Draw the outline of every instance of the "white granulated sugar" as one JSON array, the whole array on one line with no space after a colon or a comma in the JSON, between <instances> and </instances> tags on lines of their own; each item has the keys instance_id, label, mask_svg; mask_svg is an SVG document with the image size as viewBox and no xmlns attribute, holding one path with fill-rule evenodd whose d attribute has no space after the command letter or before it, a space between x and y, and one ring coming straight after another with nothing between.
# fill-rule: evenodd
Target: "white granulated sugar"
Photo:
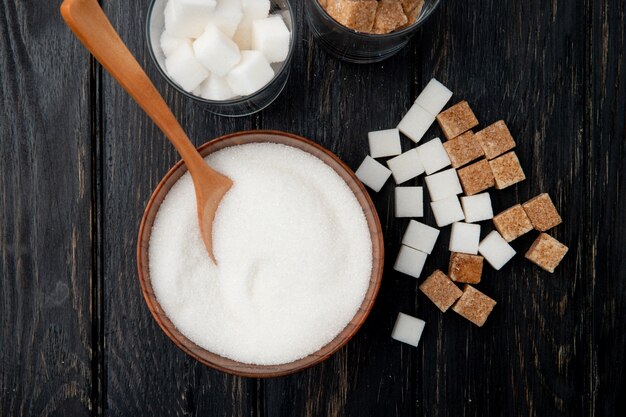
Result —
<instances>
[{"instance_id":1,"label":"white granulated sugar","mask_svg":"<svg viewBox=\"0 0 626 417\"><path fill-rule=\"evenodd\" d=\"M221 203L214 222L213 247L218 266L211 262L204 247L198 227L195 195L190 175L186 174L172 188L163 202L155 219L149 247L149 262L152 285L160 304L175 326L193 342L212 352L240 362L264 365L284 364L302 358L318 350L339 334L355 315L366 294L372 269L372 244L365 216L355 196L345 182L328 166L318 159L293 147L267 143L243 145L224 149L206 158L209 164L232 179L234 184Z\"/></svg>"}]
</instances>

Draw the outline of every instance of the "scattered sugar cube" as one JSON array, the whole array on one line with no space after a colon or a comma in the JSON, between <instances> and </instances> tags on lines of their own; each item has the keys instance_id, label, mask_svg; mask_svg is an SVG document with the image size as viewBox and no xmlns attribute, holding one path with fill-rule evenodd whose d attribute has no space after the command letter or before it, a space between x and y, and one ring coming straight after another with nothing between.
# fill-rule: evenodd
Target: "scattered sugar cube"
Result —
<instances>
[{"instance_id":1,"label":"scattered sugar cube","mask_svg":"<svg viewBox=\"0 0 626 417\"><path fill-rule=\"evenodd\" d=\"M210 71L218 76L223 77L227 75L235 65L239 63L241 59L241 54L236 43L214 26L209 25L206 30L193 44L193 49L198 60Z\"/></svg>"},{"instance_id":2,"label":"scattered sugar cube","mask_svg":"<svg viewBox=\"0 0 626 417\"><path fill-rule=\"evenodd\" d=\"M269 14L271 6L270 0L241 0L242 10L245 18L252 20L257 19L261 19L266 18Z\"/></svg>"},{"instance_id":3,"label":"scattered sugar cube","mask_svg":"<svg viewBox=\"0 0 626 417\"><path fill-rule=\"evenodd\" d=\"M463 290L463 294L452 308L456 312L479 327L483 326L496 304L496 301L479 291L469 285L466 285Z\"/></svg>"},{"instance_id":4,"label":"scattered sugar cube","mask_svg":"<svg viewBox=\"0 0 626 417\"><path fill-rule=\"evenodd\" d=\"M439 114L436 118L446 138L450 139L454 138L478 125L478 121L476 118L467 101L462 101Z\"/></svg>"},{"instance_id":5,"label":"scattered sugar cube","mask_svg":"<svg viewBox=\"0 0 626 417\"><path fill-rule=\"evenodd\" d=\"M432 227L414 220L411 220L403 237L402 244L425 253L430 255L440 233L438 229Z\"/></svg>"},{"instance_id":6,"label":"scattered sugar cube","mask_svg":"<svg viewBox=\"0 0 626 417\"><path fill-rule=\"evenodd\" d=\"M493 212L491 200L489 193L482 193L471 196L465 196L461 197L461 202L465 216L465 221L468 223L473 223L491 219L493 218Z\"/></svg>"},{"instance_id":7,"label":"scattered sugar cube","mask_svg":"<svg viewBox=\"0 0 626 417\"><path fill-rule=\"evenodd\" d=\"M525 175L515 152L510 152L490 161L489 162L491 169L495 178L496 189L503 189L520 182L526 179Z\"/></svg>"},{"instance_id":8,"label":"scattered sugar cube","mask_svg":"<svg viewBox=\"0 0 626 417\"><path fill-rule=\"evenodd\" d=\"M241 61L227 74L226 79L234 93L242 96L246 96L254 93L270 82L274 76L274 71L261 52L255 51L241 51Z\"/></svg>"},{"instance_id":9,"label":"scattered sugar cube","mask_svg":"<svg viewBox=\"0 0 626 417\"><path fill-rule=\"evenodd\" d=\"M502 212L494 217L493 220L495 226L498 231L507 242L510 242L527 233L533 230L533 225L521 205L517 204Z\"/></svg>"},{"instance_id":10,"label":"scattered sugar cube","mask_svg":"<svg viewBox=\"0 0 626 417\"><path fill-rule=\"evenodd\" d=\"M499 270L515 256L516 252L497 231L493 231L481 241L479 247L479 252L495 270Z\"/></svg>"},{"instance_id":11,"label":"scattered sugar cube","mask_svg":"<svg viewBox=\"0 0 626 417\"><path fill-rule=\"evenodd\" d=\"M358 32L363 32L367 33L371 32L374 25L378 3L377 1L369 0L335 0L327 2L327 11L330 16L343 25Z\"/></svg>"},{"instance_id":12,"label":"scattered sugar cube","mask_svg":"<svg viewBox=\"0 0 626 417\"><path fill-rule=\"evenodd\" d=\"M440 270L435 270L418 288L444 313L462 296L463 292Z\"/></svg>"},{"instance_id":13,"label":"scattered sugar cube","mask_svg":"<svg viewBox=\"0 0 626 417\"><path fill-rule=\"evenodd\" d=\"M483 159L479 161L458 170L457 173L466 195L470 196L481 192L493 187L496 183L489 161Z\"/></svg>"},{"instance_id":14,"label":"scattered sugar cube","mask_svg":"<svg viewBox=\"0 0 626 417\"><path fill-rule=\"evenodd\" d=\"M486 157L490 160L512 149L516 146L515 142L505 122L501 120L476 133L475 138L482 148Z\"/></svg>"},{"instance_id":15,"label":"scattered sugar cube","mask_svg":"<svg viewBox=\"0 0 626 417\"><path fill-rule=\"evenodd\" d=\"M425 177L425 182L428 189L432 201L436 201L444 199L451 196L455 196L463 192L455 169L452 168L447 170Z\"/></svg>"},{"instance_id":16,"label":"scattered sugar cube","mask_svg":"<svg viewBox=\"0 0 626 417\"><path fill-rule=\"evenodd\" d=\"M453 223L465 220L464 219L464 214L457 196L454 195L447 198L433 202L431 202L431 207L438 227L444 227Z\"/></svg>"},{"instance_id":17,"label":"scattered sugar cube","mask_svg":"<svg viewBox=\"0 0 626 417\"><path fill-rule=\"evenodd\" d=\"M213 25L215 26L226 35L231 38L234 36L238 26L242 19L243 15L242 5L240 0L217 0L217 4L214 12L209 19L208 25Z\"/></svg>"},{"instance_id":18,"label":"scattered sugar cube","mask_svg":"<svg viewBox=\"0 0 626 417\"><path fill-rule=\"evenodd\" d=\"M399 1L380 1L377 8L374 22L371 33L378 34L387 34L405 25L408 21L407 17L404 12L402 6Z\"/></svg>"},{"instance_id":19,"label":"scattered sugar cube","mask_svg":"<svg viewBox=\"0 0 626 417\"><path fill-rule=\"evenodd\" d=\"M394 270L416 278L420 276L428 255L425 253L402 244L398 256L394 265Z\"/></svg>"},{"instance_id":20,"label":"scattered sugar cube","mask_svg":"<svg viewBox=\"0 0 626 417\"><path fill-rule=\"evenodd\" d=\"M291 34L281 16L276 15L263 19L257 19L252 22L252 27L251 40L253 49L263 52L269 62L274 63L285 61L288 56L291 38Z\"/></svg>"},{"instance_id":21,"label":"scattered sugar cube","mask_svg":"<svg viewBox=\"0 0 626 417\"><path fill-rule=\"evenodd\" d=\"M398 341L417 347L421 338L425 325L424 321L414 317L407 315L403 313L399 313L392 331L392 338Z\"/></svg>"},{"instance_id":22,"label":"scattered sugar cube","mask_svg":"<svg viewBox=\"0 0 626 417\"><path fill-rule=\"evenodd\" d=\"M458 168L483 156L484 153L478 142L474 138L474 134L471 130L463 134L444 143L443 146L447 153L453 167Z\"/></svg>"},{"instance_id":23,"label":"scattered sugar cube","mask_svg":"<svg viewBox=\"0 0 626 417\"><path fill-rule=\"evenodd\" d=\"M387 161L388 166L391 170L396 183L396 184L400 184L418 176L424 172L424 167L415 148L410 150Z\"/></svg>"},{"instance_id":24,"label":"scattered sugar cube","mask_svg":"<svg viewBox=\"0 0 626 417\"><path fill-rule=\"evenodd\" d=\"M391 175L391 171L383 165L369 156L366 156L365 160L361 164L355 173L361 182L376 192L378 193Z\"/></svg>"},{"instance_id":25,"label":"scattered sugar cube","mask_svg":"<svg viewBox=\"0 0 626 417\"><path fill-rule=\"evenodd\" d=\"M395 187L395 217L399 218L414 217L423 217L423 187Z\"/></svg>"},{"instance_id":26,"label":"scattered sugar cube","mask_svg":"<svg viewBox=\"0 0 626 417\"><path fill-rule=\"evenodd\" d=\"M197 88L209 75L208 70L199 62L195 56L191 43L187 42L180 45L170 56L166 58L165 63L166 71L171 78L185 90L190 92Z\"/></svg>"},{"instance_id":27,"label":"scattered sugar cube","mask_svg":"<svg viewBox=\"0 0 626 417\"><path fill-rule=\"evenodd\" d=\"M172 36L168 31L164 31L160 38L160 45L165 57L169 57L173 53L184 43L190 43L189 39L185 38L178 37Z\"/></svg>"},{"instance_id":28,"label":"scattered sugar cube","mask_svg":"<svg viewBox=\"0 0 626 417\"><path fill-rule=\"evenodd\" d=\"M483 266L483 257L479 255L475 255L460 253L452 253L450 259L448 275L453 281L458 282L472 284L477 284L481 281Z\"/></svg>"},{"instance_id":29,"label":"scattered sugar cube","mask_svg":"<svg viewBox=\"0 0 626 417\"><path fill-rule=\"evenodd\" d=\"M562 223L562 220L550 197L546 192L535 197L523 204L523 207L533 226L537 230L543 232L548 230Z\"/></svg>"},{"instance_id":30,"label":"scattered sugar cube","mask_svg":"<svg viewBox=\"0 0 626 417\"><path fill-rule=\"evenodd\" d=\"M370 155L373 158L378 158L398 155L402 154L400 137L398 129L387 129L389 130L384 130L369 132L368 136Z\"/></svg>"},{"instance_id":31,"label":"scattered sugar cube","mask_svg":"<svg viewBox=\"0 0 626 417\"><path fill-rule=\"evenodd\" d=\"M438 137L416 148L425 170L426 174L430 175L446 167L450 166L451 162L446 151L445 150L441 141Z\"/></svg>"},{"instance_id":32,"label":"scattered sugar cube","mask_svg":"<svg viewBox=\"0 0 626 417\"><path fill-rule=\"evenodd\" d=\"M415 102L416 103L433 116L437 116L442 110L451 98L453 94L450 90L437 80L433 78L426 86L418 97ZM415 1L414 6L418 5Z\"/></svg>"},{"instance_id":33,"label":"scattered sugar cube","mask_svg":"<svg viewBox=\"0 0 626 417\"><path fill-rule=\"evenodd\" d=\"M478 254L478 247L480 240L480 232L481 228L480 225L474 224L456 222L452 224L450 241L449 244L449 249L451 252L455 252L475 255Z\"/></svg>"},{"instance_id":34,"label":"scattered sugar cube","mask_svg":"<svg viewBox=\"0 0 626 417\"><path fill-rule=\"evenodd\" d=\"M208 79L201 84L199 88L200 90L199 95L203 98L208 100L221 101L232 99L235 95L229 85L225 79L215 74L211 74Z\"/></svg>"},{"instance_id":35,"label":"scattered sugar cube","mask_svg":"<svg viewBox=\"0 0 626 417\"><path fill-rule=\"evenodd\" d=\"M545 233L542 232L525 255L526 258L548 272L553 273L556 268L560 263L568 251L568 248L557 240Z\"/></svg>"},{"instance_id":36,"label":"scattered sugar cube","mask_svg":"<svg viewBox=\"0 0 626 417\"><path fill-rule=\"evenodd\" d=\"M165 28L167 32L176 37L191 38L198 38L204 31L211 15L216 6L216 0L169 0L164 10L165 24Z\"/></svg>"},{"instance_id":37,"label":"scattered sugar cube","mask_svg":"<svg viewBox=\"0 0 626 417\"><path fill-rule=\"evenodd\" d=\"M410 109L398 125L398 129L405 135L410 138L413 142L418 143L434 122L436 118L418 104L415 103Z\"/></svg>"}]
</instances>

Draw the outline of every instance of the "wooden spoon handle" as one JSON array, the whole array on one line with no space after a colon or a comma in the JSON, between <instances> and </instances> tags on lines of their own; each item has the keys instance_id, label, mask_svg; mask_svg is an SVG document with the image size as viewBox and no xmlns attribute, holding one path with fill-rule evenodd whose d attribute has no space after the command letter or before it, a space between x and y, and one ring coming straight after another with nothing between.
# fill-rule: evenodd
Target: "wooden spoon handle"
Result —
<instances>
[{"instance_id":1,"label":"wooden spoon handle","mask_svg":"<svg viewBox=\"0 0 626 417\"><path fill-rule=\"evenodd\" d=\"M189 139L160 94L126 46L113 27L96 0L65 0L61 6L61 13L66 23L84 45L105 68L134 99L169 139L183 158L190 171L201 169L206 170L207 166Z\"/></svg>"}]
</instances>

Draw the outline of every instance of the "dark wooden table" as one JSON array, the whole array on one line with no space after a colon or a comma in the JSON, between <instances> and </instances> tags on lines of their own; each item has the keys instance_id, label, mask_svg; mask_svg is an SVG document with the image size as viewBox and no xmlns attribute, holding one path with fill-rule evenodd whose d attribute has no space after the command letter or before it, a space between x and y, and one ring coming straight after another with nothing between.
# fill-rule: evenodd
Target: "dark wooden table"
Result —
<instances>
[{"instance_id":1,"label":"dark wooden table","mask_svg":"<svg viewBox=\"0 0 626 417\"><path fill-rule=\"evenodd\" d=\"M145 205L156 184L177 158L173 149L134 103L91 58L63 24L58 13L59 1L1 0L0 15L0 416L342 416L616 416L626 404L626 171L626 8L624 0L446 1L405 50L385 63L357 67L330 58L316 45L304 23L303 0L294 1L301 32L290 81L282 96L268 109L252 117L231 119L213 116L173 91L160 77L148 54L143 33L148 1L102 1L109 16L197 144L232 131L265 128L288 130L320 142L356 168L367 152L366 131L395 126L421 88L433 75L470 102L483 126L504 117L518 142L517 150L529 180L493 195L496 211L545 191L551 194L566 221L553 232L571 251L554 275L543 272L519 256L498 273L488 268L480 288L499 302L485 328L476 328L453 312L442 314L417 291L418 281L391 270L407 220L393 219L391 183L374 197L386 233L387 266L378 300L364 327L346 347L324 363L299 374L270 380L236 378L205 368L178 350L157 327L141 297L134 256L137 229ZM418 349L392 342L389 333L399 310L423 318L428 324ZM447 267L446 230L425 271ZM531 244L530 234L513 243L520 253ZM434 224L429 210L424 221Z\"/></svg>"}]
</instances>

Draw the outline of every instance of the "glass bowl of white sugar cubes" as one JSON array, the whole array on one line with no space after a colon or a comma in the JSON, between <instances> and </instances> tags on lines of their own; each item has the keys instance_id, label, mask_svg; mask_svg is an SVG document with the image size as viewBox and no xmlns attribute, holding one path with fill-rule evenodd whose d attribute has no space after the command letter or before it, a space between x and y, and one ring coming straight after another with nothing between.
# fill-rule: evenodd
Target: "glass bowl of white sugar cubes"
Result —
<instances>
[{"instance_id":1,"label":"glass bowl of white sugar cubes","mask_svg":"<svg viewBox=\"0 0 626 417\"><path fill-rule=\"evenodd\" d=\"M294 50L295 30L292 10L288 0L153 0L149 8L147 22L147 39L150 52L160 72L171 85L185 96L201 104L208 112L231 117L246 116L262 110L268 106L280 95L288 80L292 55Z\"/></svg>"}]
</instances>

